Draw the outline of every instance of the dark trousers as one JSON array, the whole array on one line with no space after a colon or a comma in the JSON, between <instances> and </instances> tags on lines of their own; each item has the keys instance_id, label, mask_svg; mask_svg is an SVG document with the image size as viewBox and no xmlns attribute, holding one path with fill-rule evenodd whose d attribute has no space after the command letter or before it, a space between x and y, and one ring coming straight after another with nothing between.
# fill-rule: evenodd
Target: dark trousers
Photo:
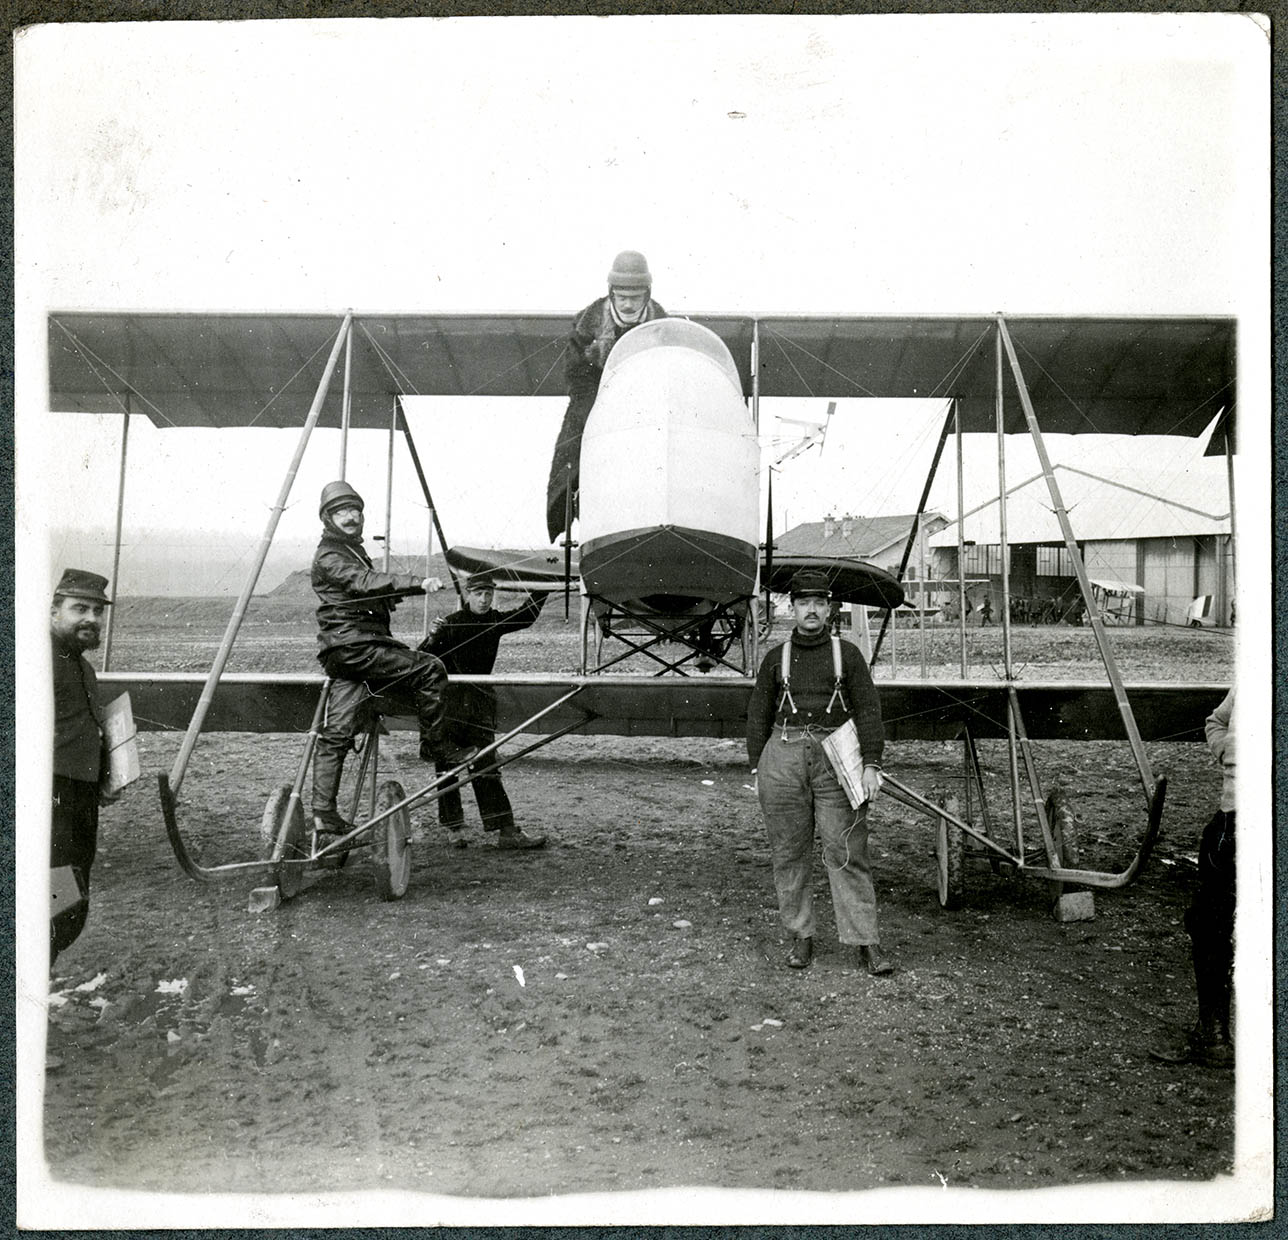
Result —
<instances>
[{"instance_id":1,"label":"dark trousers","mask_svg":"<svg viewBox=\"0 0 1288 1240\"><path fill-rule=\"evenodd\" d=\"M313 810L335 809L345 755L373 709L388 713L408 713L417 716L422 758L426 757L440 746L447 677L442 664L435 656L402 645L373 645L338 646L327 653L322 665L333 682L326 715L315 749L313 775Z\"/></svg>"},{"instance_id":2,"label":"dark trousers","mask_svg":"<svg viewBox=\"0 0 1288 1240\"><path fill-rule=\"evenodd\" d=\"M53 779L50 868L71 867L81 898L50 917L50 964L78 938L86 922L89 903L90 872L96 853L98 822L98 784L55 775Z\"/></svg>"},{"instance_id":3,"label":"dark trousers","mask_svg":"<svg viewBox=\"0 0 1288 1240\"><path fill-rule=\"evenodd\" d=\"M1234 922L1236 899L1235 843L1235 812L1218 811L1204 828L1199 851L1199 886L1185 915L1185 926L1190 936L1201 1027L1207 1033L1229 1033L1232 981Z\"/></svg>"},{"instance_id":4,"label":"dark trousers","mask_svg":"<svg viewBox=\"0 0 1288 1240\"><path fill-rule=\"evenodd\" d=\"M584 429L597 395L597 391L584 391L571 394L553 454L547 494L547 521L549 538L553 543L566 528L567 494L570 488L573 494L572 517L578 516L577 493L579 486L580 449Z\"/></svg>"},{"instance_id":5,"label":"dark trousers","mask_svg":"<svg viewBox=\"0 0 1288 1240\"><path fill-rule=\"evenodd\" d=\"M511 831L515 824L511 805L499 770L473 779L471 784L485 831ZM457 757L450 753L436 762L436 772L441 773L459 764L467 750L480 748L494 742L495 735L492 729L483 725L458 722L449 727L448 742ZM454 783L443 792L438 802L440 824L449 829L458 829L465 823L460 788ZM494 751L479 761L482 767L499 760L499 751Z\"/></svg>"}]
</instances>

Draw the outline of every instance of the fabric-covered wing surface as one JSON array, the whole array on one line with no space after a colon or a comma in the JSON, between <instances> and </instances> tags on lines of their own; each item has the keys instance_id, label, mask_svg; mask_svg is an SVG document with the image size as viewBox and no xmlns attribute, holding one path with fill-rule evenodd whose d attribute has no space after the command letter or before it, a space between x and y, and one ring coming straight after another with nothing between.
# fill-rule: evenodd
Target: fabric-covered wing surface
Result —
<instances>
[{"instance_id":1,"label":"fabric-covered wing surface","mask_svg":"<svg viewBox=\"0 0 1288 1240\"><path fill-rule=\"evenodd\" d=\"M49 317L50 402L53 410L142 413L160 426L289 426L302 424L341 322L341 316L278 314L110 314L58 312ZM565 317L518 315L377 315L355 317L351 367L351 424L356 427L387 427L395 395L557 396L565 390L561 355L569 324ZM322 410L321 425L339 426L342 413L343 359Z\"/></svg>"},{"instance_id":2,"label":"fabric-covered wing surface","mask_svg":"<svg viewBox=\"0 0 1288 1240\"><path fill-rule=\"evenodd\" d=\"M1199 434L1219 411L1235 402L1235 322L1225 318L1058 318L1005 317L1042 427L1045 433ZM987 432L995 429L995 318L762 318L760 394L770 396L958 397L964 431ZM1027 429L1010 368L1003 365L1007 432Z\"/></svg>"},{"instance_id":3,"label":"fabric-covered wing surface","mask_svg":"<svg viewBox=\"0 0 1288 1240\"><path fill-rule=\"evenodd\" d=\"M160 426L290 426L303 422L341 315L57 312L49 316L50 407L58 410L144 413ZM1235 404L1235 321L1229 318L1019 316L1006 318L1043 430L1049 433L1199 434L1218 412ZM767 397L958 397L965 431L992 432L995 418L995 319L990 316L775 316L693 315L727 343L746 393L750 395L752 338L758 324L760 339L759 393ZM565 390L562 353L571 316L543 314L391 315L356 316L352 352L352 425L387 427L395 395L560 396ZM1009 366L1003 366L1007 431L1026 429ZM338 377L323 408L322 425L339 425L343 386Z\"/></svg>"}]
</instances>

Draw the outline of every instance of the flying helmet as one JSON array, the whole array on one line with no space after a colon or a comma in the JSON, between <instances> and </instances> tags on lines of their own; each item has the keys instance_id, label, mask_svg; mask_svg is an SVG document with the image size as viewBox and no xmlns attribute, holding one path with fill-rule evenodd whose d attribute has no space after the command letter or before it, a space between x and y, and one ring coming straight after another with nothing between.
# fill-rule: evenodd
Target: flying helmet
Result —
<instances>
[{"instance_id":1,"label":"flying helmet","mask_svg":"<svg viewBox=\"0 0 1288 1240\"><path fill-rule=\"evenodd\" d=\"M652 279L645 256L637 251L627 250L617 254L608 276L608 285L610 289L634 289L651 290Z\"/></svg>"},{"instance_id":2,"label":"flying helmet","mask_svg":"<svg viewBox=\"0 0 1288 1240\"><path fill-rule=\"evenodd\" d=\"M319 504L319 516L325 519L329 513L341 507L356 506L360 511L365 509L364 500L353 487L343 480L328 482L322 489Z\"/></svg>"}]
</instances>

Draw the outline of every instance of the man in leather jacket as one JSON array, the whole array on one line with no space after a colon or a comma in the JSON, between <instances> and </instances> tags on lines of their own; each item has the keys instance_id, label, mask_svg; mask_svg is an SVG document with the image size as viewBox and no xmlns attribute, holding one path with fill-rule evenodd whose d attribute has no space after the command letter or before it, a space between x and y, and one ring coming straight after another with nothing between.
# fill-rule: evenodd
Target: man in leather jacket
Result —
<instances>
[{"instance_id":1,"label":"man in leather jacket","mask_svg":"<svg viewBox=\"0 0 1288 1240\"><path fill-rule=\"evenodd\" d=\"M339 833L351 828L336 809L344 759L377 694L377 709L413 712L418 720L421 759L432 763L440 751L447 673L435 656L413 649L391 635L390 617L401 596L425 593L425 581L413 575L376 572L363 544L364 502L356 490L342 480L323 487L319 510L324 530L312 563L311 582L318 599L318 658L332 684L325 721L319 733L314 756L312 813L320 829Z\"/></svg>"},{"instance_id":2,"label":"man in leather jacket","mask_svg":"<svg viewBox=\"0 0 1288 1240\"><path fill-rule=\"evenodd\" d=\"M581 439L588 417L595 402L607 357L616 341L630 329L642 323L667 317L665 309L651 298L652 278L644 255L630 250L618 254L608 275L609 294L596 300L577 315L565 350L565 372L570 398L554 450L548 487L547 512L548 533L552 543L565 528L568 492L572 492L572 515L576 517Z\"/></svg>"}]
</instances>

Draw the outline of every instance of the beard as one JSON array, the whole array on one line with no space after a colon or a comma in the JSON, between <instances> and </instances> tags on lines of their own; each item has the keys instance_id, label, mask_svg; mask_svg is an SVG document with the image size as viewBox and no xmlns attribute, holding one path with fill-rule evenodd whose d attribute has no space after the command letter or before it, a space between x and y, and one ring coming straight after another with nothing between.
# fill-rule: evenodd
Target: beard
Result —
<instances>
[{"instance_id":1,"label":"beard","mask_svg":"<svg viewBox=\"0 0 1288 1240\"><path fill-rule=\"evenodd\" d=\"M70 635L73 642L83 650L92 650L99 647L101 639L99 625L81 624L73 628Z\"/></svg>"}]
</instances>

